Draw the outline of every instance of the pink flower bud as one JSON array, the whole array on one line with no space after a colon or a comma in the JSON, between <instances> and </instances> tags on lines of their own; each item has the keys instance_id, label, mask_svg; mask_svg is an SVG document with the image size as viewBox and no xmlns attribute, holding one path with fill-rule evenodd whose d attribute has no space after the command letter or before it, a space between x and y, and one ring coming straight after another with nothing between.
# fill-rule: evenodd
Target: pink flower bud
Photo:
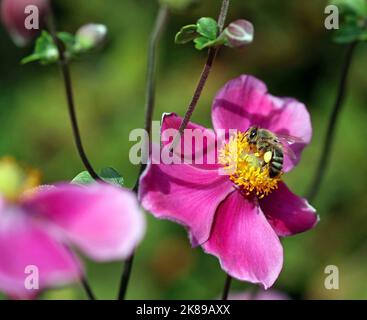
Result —
<instances>
[{"instance_id":1,"label":"pink flower bud","mask_svg":"<svg viewBox=\"0 0 367 320\"><path fill-rule=\"evenodd\" d=\"M1 5L1 19L6 28L17 45L22 46L30 42L39 32L45 24L46 17L49 10L49 0L2 0Z\"/></svg>"},{"instance_id":2,"label":"pink flower bud","mask_svg":"<svg viewBox=\"0 0 367 320\"><path fill-rule=\"evenodd\" d=\"M233 22L225 29L224 34L228 43L229 47L242 47L252 42L253 41L254 33L254 28L251 22L247 21L248 20L240 19L242 20L237 20Z\"/></svg>"}]
</instances>

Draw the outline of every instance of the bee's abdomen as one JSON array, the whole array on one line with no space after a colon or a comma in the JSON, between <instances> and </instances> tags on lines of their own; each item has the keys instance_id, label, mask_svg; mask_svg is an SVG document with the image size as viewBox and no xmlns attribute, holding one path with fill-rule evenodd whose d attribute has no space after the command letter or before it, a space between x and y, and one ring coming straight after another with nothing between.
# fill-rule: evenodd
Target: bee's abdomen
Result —
<instances>
[{"instance_id":1,"label":"bee's abdomen","mask_svg":"<svg viewBox=\"0 0 367 320\"><path fill-rule=\"evenodd\" d=\"M275 147L273 151L273 156L270 165L269 171L269 175L271 178L275 178L276 177L281 173L283 166L283 151L281 147Z\"/></svg>"}]
</instances>

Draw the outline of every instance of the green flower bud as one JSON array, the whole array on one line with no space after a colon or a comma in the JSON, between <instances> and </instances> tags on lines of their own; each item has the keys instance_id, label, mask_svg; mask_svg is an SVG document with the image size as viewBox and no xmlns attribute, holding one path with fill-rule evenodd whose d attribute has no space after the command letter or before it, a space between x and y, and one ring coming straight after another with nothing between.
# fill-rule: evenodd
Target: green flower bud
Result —
<instances>
[{"instance_id":1,"label":"green flower bud","mask_svg":"<svg viewBox=\"0 0 367 320\"><path fill-rule=\"evenodd\" d=\"M108 31L106 26L102 24L95 24L91 23L83 26L77 31L76 36L76 41L77 51L87 51L95 48L101 45L104 41L106 37Z\"/></svg>"}]
</instances>

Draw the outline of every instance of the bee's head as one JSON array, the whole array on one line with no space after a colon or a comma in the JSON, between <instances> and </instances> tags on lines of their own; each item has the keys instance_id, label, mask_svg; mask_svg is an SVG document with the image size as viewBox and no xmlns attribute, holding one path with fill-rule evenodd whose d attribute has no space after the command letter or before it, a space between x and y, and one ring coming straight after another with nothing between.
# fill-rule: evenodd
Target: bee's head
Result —
<instances>
[{"instance_id":1,"label":"bee's head","mask_svg":"<svg viewBox=\"0 0 367 320\"><path fill-rule=\"evenodd\" d=\"M254 127L251 127L247 130L247 134L246 134L248 142L251 144L256 144L258 132L258 127L252 126Z\"/></svg>"}]
</instances>

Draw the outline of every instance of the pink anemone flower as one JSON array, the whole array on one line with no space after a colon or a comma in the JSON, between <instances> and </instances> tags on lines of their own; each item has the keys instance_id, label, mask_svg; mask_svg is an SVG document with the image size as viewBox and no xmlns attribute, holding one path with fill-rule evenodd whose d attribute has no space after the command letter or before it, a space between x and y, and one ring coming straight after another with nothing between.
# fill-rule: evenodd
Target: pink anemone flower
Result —
<instances>
[{"instance_id":1,"label":"pink anemone flower","mask_svg":"<svg viewBox=\"0 0 367 320\"><path fill-rule=\"evenodd\" d=\"M0 197L0 290L11 297L24 298L33 298L44 289L67 284L79 280L84 272L80 261L70 248L74 247L90 258L99 262L123 259L129 257L142 238L145 228L145 221L135 196L131 191L103 183L98 183L88 186L80 186L65 183L49 187L42 187L25 195L16 203L6 203L4 199ZM38 291L33 287L28 289L25 284L29 267L36 267L38 271Z\"/></svg>"},{"instance_id":2,"label":"pink anemone flower","mask_svg":"<svg viewBox=\"0 0 367 320\"><path fill-rule=\"evenodd\" d=\"M210 158L215 159L214 164L207 161L201 161L191 164L187 162L172 164L158 163L152 156L140 183L139 198L144 208L158 218L168 219L183 225L188 229L190 239L193 246L201 245L205 252L218 257L223 270L231 276L244 281L261 284L266 289L273 285L280 272L283 264L283 251L279 237L294 235L314 227L318 220L315 209L310 206L306 200L292 193L282 180L283 172L288 172L298 163L303 149L311 140L312 131L309 113L303 104L291 98L278 98L269 94L265 84L252 76L244 75L231 81L220 90L214 101L212 109L213 130L191 123L186 128L202 132L207 140L216 141L217 145L225 141L213 157L214 149L199 143L191 136L184 134L177 148L188 143L193 146L192 154L204 153L202 160ZM248 143L247 136L248 129L253 126L269 130L275 134L285 134L298 138L297 143L289 146L294 156L285 153L281 173L272 179L269 175L269 164L264 165L264 155L256 150ZM162 137L168 129L178 129L182 119L173 113L163 116L162 127ZM226 175L220 172L229 168L228 159L236 159L237 165L234 171ZM219 131L236 129L236 133L229 138L221 139ZM171 142L161 142L165 145Z\"/></svg>"}]
</instances>

